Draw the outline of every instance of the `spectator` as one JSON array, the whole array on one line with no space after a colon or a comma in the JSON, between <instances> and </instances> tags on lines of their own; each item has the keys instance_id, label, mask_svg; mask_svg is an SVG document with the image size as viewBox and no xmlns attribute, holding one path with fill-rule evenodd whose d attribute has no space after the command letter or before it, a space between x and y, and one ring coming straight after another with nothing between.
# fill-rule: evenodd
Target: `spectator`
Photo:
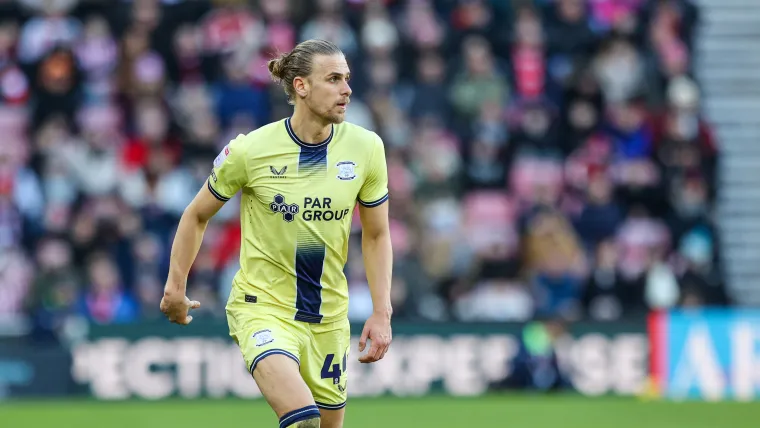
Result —
<instances>
[{"instance_id":1,"label":"spectator","mask_svg":"<svg viewBox=\"0 0 760 428\"><path fill-rule=\"evenodd\" d=\"M643 88L645 76L643 60L633 44L623 38L613 38L605 41L594 60L594 73L601 84L606 103L621 103L633 97Z\"/></svg>"},{"instance_id":2,"label":"spectator","mask_svg":"<svg viewBox=\"0 0 760 428\"><path fill-rule=\"evenodd\" d=\"M563 105L560 124L562 130L561 134L563 137L561 143L563 154L567 156L586 144L590 138L599 134L605 111L604 99L597 81L591 72L587 70L583 70L574 75L570 80L563 96Z\"/></svg>"},{"instance_id":3,"label":"spectator","mask_svg":"<svg viewBox=\"0 0 760 428\"><path fill-rule=\"evenodd\" d=\"M548 80L548 68L546 58L546 41L539 17L533 9L525 7L518 12L513 43L510 56L513 85L516 97L525 100L533 100L547 94Z\"/></svg>"},{"instance_id":4,"label":"spectator","mask_svg":"<svg viewBox=\"0 0 760 428\"><path fill-rule=\"evenodd\" d=\"M512 362L509 375L502 381L491 386L497 389L514 389L544 392L558 390L563 388L570 384L570 380L566 376L561 368L558 352L558 344L566 333L566 327L560 320L550 319L546 321L529 322L523 329L519 337L517 354Z\"/></svg>"},{"instance_id":5,"label":"spectator","mask_svg":"<svg viewBox=\"0 0 760 428\"><path fill-rule=\"evenodd\" d=\"M38 326L43 330L59 331L64 327L67 320L77 316L78 302L81 280L79 273L73 264L73 252L71 246L65 239L58 237L50 237L41 241L38 248L36 264L38 270L27 302Z\"/></svg>"},{"instance_id":6,"label":"spectator","mask_svg":"<svg viewBox=\"0 0 760 428\"><path fill-rule=\"evenodd\" d=\"M556 211L545 210L537 213L529 220L526 236L523 260L525 269L531 281L536 300L537 315L543 316L571 318L579 318L581 286L586 267L584 252L577 236L564 216Z\"/></svg>"},{"instance_id":7,"label":"spectator","mask_svg":"<svg viewBox=\"0 0 760 428\"><path fill-rule=\"evenodd\" d=\"M617 270L618 256L614 240L605 240L598 243L594 252L594 266L584 287L583 296L583 305L586 313L591 319L602 321L618 320L630 312L630 308L639 306L633 302L643 302L643 295L637 295L635 288L624 289L622 282Z\"/></svg>"},{"instance_id":8,"label":"spectator","mask_svg":"<svg viewBox=\"0 0 760 428\"><path fill-rule=\"evenodd\" d=\"M623 213L621 208L614 200L614 185L603 169L591 175L587 190L586 203L576 222L576 229L583 240L586 248L593 249L603 241L614 236L623 221Z\"/></svg>"},{"instance_id":9,"label":"spectator","mask_svg":"<svg viewBox=\"0 0 760 428\"><path fill-rule=\"evenodd\" d=\"M724 305L728 302L722 277L718 255L716 248L717 243L715 239L714 232L704 227L696 227L682 238L679 247L679 254L683 259L684 264L678 278L681 292L681 304L698 305Z\"/></svg>"},{"instance_id":10,"label":"spectator","mask_svg":"<svg viewBox=\"0 0 760 428\"><path fill-rule=\"evenodd\" d=\"M82 71L83 88L86 99L90 102L107 102L109 98L115 94L115 88L111 76L116 68L118 53L118 47L112 35L109 23L102 16L92 15L85 23L82 36L74 45L74 52Z\"/></svg>"},{"instance_id":11,"label":"spectator","mask_svg":"<svg viewBox=\"0 0 760 428\"><path fill-rule=\"evenodd\" d=\"M67 15L76 4L78 0L64 0L45 2L26 0L24 5L41 14L27 21L22 28L18 43L18 59L25 64L33 64L44 57L57 47L65 47L70 48L82 31L82 24L78 19Z\"/></svg>"},{"instance_id":12,"label":"spectator","mask_svg":"<svg viewBox=\"0 0 760 428\"><path fill-rule=\"evenodd\" d=\"M90 321L99 324L113 324L127 323L135 320L138 314L136 302L125 290L124 284L120 281L117 267L107 255L100 253L96 253L91 256L87 263L87 271L88 285L81 297L80 305L82 314Z\"/></svg>"},{"instance_id":13,"label":"spectator","mask_svg":"<svg viewBox=\"0 0 760 428\"><path fill-rule=\"evenodd\" d=\"M549 11L545 26L547 30L547 52L550 74L556 82L563 82L569 76L575 73L592 55L597 43L597 37L591 29L587 3L582 0L560 0L555 3L553 8Z\"/></svg>"},{"instance_id":14,"label":"spectator","mask_svg":"<svg viewBox=\"0 0 760 428\"><path fill-rule=\"evenodd\" d=\"M487 103L494 103L500 105L504 105L509 94L509 89L505 76L498 68L487 40L477 36L472 36L463 42L464 70L459 71L451 88L451 100L456 112L469 119L473 118L483 107Z\"/></svg>"},{"instance_id":15,"label":"spectator","mask_svg":"<svg viewBox=\"0 0 760 428\"><path fill-rule=\"evenodd\" d=\"M21 248L2 245L0 248L0 254L2 262L0 262L0 320L5 321L21 315L25 309L25 302L30 289L34 273L31 262L28 259ZM2 203L2 198L0 198L0 203Z\"/></svg>"}]
</instances>

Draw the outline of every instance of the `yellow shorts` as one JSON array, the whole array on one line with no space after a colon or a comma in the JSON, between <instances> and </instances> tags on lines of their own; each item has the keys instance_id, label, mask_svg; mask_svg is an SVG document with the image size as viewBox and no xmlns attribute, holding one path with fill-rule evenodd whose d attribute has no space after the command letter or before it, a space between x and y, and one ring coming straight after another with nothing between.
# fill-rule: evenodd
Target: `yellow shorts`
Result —
<instances>
[{"instance_id":1,"label":"yellow shorts","mask_svg":"<svg viewBox=\"0 0 760 428\"><path fill-rule=\"evenodd\" d=\"M293 359L299 364L301 376L311 391L317 406L326 409L340 409L346 405L347 395L346 387L347 379L346 370L350 347L350 325L348 319L329 323L312 324L285 318L281 316L267 313L266 307L260 306L240 308L229 304L226 311L231 336L240 348L250 373L253 374L257 364L268 356L278 354L284 355Z\"/></svg>"}]
</instances>

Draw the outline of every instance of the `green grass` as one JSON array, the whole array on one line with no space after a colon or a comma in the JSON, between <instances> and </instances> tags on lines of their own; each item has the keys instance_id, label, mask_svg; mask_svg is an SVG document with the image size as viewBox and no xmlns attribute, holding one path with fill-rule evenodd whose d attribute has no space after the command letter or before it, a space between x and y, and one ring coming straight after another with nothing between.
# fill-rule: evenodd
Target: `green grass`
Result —
<instances>
[{"instance_id":1,"label":"green grass","mask_svg":"<svg viewBox=\"0 0 760 428\"><path fill-rule=\"evenodd\" d=\"M451 398L445 397L352 399L347 408L345 428L418 428L461 427L472 428L489 427L522 428L741 428L757 427L760 419L760 404L754 403L641 402L634 399L612 398L587 398L575 396L559 396L496 395L478 398ZM230 399L226 400L178 400L151 402L137 401L113 402L78 401L52 401L8 402L0 405L0 425L4 427L107 428L256 428L278 427L275 416L262 400L248 401Z\"/></svg>"}]
</instances>

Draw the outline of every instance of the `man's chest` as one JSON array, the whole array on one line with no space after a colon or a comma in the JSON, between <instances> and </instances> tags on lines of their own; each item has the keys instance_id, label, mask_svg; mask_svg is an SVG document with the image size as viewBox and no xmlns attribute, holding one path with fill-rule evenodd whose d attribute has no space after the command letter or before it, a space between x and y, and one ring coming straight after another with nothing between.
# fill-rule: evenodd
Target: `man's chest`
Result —
<instances>
[{"instance_id":1,"label":"man's chest","mask_svg":"<svg viewBox=\"0 0 760 428\"><path fill-rule=\"evenodd\" d=\"M311 159L282 157L272 159L271 162L256 165L249 189L254 196L252 200L259 205L258 209L281 216L283 221L290 222L300 219L304 221L329 222L345 219L354 207L364 178L356 163L349 160Z\"/></svg>"}]
</instances>

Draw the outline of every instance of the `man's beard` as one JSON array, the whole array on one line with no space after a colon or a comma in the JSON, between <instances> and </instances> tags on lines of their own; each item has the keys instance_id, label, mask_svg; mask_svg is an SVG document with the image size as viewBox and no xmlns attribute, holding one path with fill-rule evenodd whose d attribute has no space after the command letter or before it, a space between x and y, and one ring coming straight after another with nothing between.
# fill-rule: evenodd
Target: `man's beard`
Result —
<instances>
[{"instance_id":1,"label":"man's beard","mask_svg":"<svg viewBox=\"0 0 760 428\"><path fill-rule=\"evenodd\" d=\"M333 124L338 124L342 123L345 119L345 116L337 114L331 113L324 118L330 123Z\"/></svg>"},{"instance_id":2,"label":"man's beard","mask_svg":"<svg viewBox=\"0 0 760 428\"><path fill-rule=\"evenodd\" d=\"M345 119L345 114L343 115L334 112L335 105L326 111L321 112L312 107L309 102L307 104L311 112L311 113L320 118L323 122L331 124L338 124L342 123Z\"/></svg>"},{"instance_id":3,"label":"man's beard","mask_svg":"<svg viewBox=\"0 0 760 428\"><path fill-rule=\"evenodd\" d=\"M345 116L334 112L331 109L324 113L319 113L313 110L311 110L321 118L324 122L332 124L340 124L345 120Z\"/></svg>"}]
</instances>

